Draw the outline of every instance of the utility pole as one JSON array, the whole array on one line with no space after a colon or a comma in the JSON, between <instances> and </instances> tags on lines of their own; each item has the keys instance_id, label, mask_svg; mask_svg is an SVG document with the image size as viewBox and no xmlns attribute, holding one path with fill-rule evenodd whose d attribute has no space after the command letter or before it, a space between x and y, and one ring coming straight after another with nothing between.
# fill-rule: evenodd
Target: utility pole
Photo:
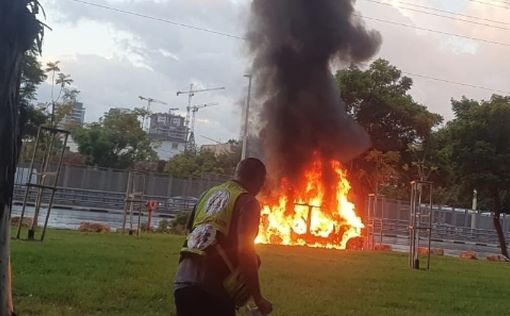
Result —
<instances>
[{"instance_id":1,"label":"utility pole","mask_svg":"<svg viewBox=\"0 0 510 316\"><path fill-rule=\"evenodd\" d=\"M223 87L214 88L198 89L194 89L193 83L191 82L189 90L185 91L179 91L175 94L178 96L183 95L188 95L187 115L186 113L185 126L187 127L188 131L186 139L186 150L192 150L194 146L194 136L191 129L191 111L193 108L192 103L191 105L193 96L197 93L207 92L211 91L224 90L227 88Z\"/></svg>"},{"instance_id":2,"label":"utility pole","mask_svg":"<svg viewBox=\"0 0 510 316\"><path fill-rule=\"evenodd\" d=\"M248 92L245 111L244 123L243 136L242 145L241 160L245 159L247 154L247 146L248 130L249 114L250 102L251 94L252 80L252 76L251 74L247 74L243 76L247 78L248 78L249 82L248 88Z\"/></svg>"},{"instance_id":3,"label":"utility pole","mask_svg":"<svg viewBox=\"0 0 510 316\"><path fill-rule=\"evenodd\" d=\"M148 97L139 96L139 99L143 101L147 101L147 113L143 116L142 123L142 129L146 131L147 132L149 132L149 121L148 119L146 123L146 117L151 114L150 113L151 107L151 103L157 103L165 105L169 105L168 104L162 101Z\"/></svg>"}]
</instances>

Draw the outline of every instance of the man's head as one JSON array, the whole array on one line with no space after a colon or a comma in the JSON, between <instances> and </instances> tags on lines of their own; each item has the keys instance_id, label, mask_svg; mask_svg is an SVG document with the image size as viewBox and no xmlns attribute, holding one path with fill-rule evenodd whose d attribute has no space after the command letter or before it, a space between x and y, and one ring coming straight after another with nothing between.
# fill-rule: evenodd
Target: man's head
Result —
<instances>
[{"instance_id":1,"label":"man's head","mask_svg":"<svg viewBox=\"0 0 510 316\"><path fill-rule=\"evenodd\" d=\"M266 176L266 169L264 163L258 159L254 158L246 158L238 163L236 168L235 179L241 183L248 191L254 195L258 194L264 184Z\"/></svg>"}]
</instances>

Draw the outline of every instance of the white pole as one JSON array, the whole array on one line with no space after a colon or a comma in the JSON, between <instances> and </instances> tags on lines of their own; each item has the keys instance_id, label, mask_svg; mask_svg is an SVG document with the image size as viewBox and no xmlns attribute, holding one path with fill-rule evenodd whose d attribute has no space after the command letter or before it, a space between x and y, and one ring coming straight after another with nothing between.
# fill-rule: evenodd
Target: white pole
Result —
<instances>
[{"instance_id":1,"label":"white pole","mask_svg":"<svg viewBox=\"0 0 510 316\"><path fill-rule=\"evenodd\" d=\"M249 81L248 92L246 105L244 121L243 140L242 147L241 160L245 159L247 154L247 144L248 132L249 112L250 104L251 92L252 80L252 76L251 74L248 74L243 76L249 79Z\"/></svg>"},{"instance_id":2,"label":"white pole","mask_svg":"<svg viewBox=\"0 0 510 316\"><path fill-rule=\"evenodd\" d=\"M471 229L475 229L476 227L476 218L478 213L476 212L477 210L477 191L475 188L473 191L472 209L476 213L471 214Z\"/></svg>"}]
</instances>

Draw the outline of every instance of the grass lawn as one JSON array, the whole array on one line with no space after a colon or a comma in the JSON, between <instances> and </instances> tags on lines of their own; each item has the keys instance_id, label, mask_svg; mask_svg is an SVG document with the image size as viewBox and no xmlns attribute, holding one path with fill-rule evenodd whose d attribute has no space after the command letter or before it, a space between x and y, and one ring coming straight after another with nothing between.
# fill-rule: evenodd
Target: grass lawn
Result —
<instances>
[{"instance_id":1,"label":"grass lawn","mask_svg":"<svg viewBox=\"0 0 510 316\"><path fill-rule=\"evenodd\" d=\"M461 315L507 315L510 308L509 292L510 276L510 265L482 261L468 262L446 257L432 257L432 271L411 271L407 266L407 257L401 254L336 251L316 249L258 246L262 261L262 279L264 292L273 302L275 310L274 315ZM50 230L44 243L12 240L13 283L14 301L18 315L173 315L172 284L182 237L155 234L141 237L125 236L114 234L87 234L76 232Z\"/></svg>"}]
</instances>

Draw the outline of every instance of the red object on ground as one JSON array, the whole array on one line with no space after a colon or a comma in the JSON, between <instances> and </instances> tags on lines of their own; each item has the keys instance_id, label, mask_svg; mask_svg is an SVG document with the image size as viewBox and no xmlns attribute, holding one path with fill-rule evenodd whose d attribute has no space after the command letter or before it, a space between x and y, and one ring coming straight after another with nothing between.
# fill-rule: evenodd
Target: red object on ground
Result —
<instances>
[{"instance_id":1,"label":"red object on ground","mask_svg":"<svg viewBox=\"0 0 510 316\"><path fill-rule=\"evenodd\" d=\"M459 256L461 259L472 260L477 260L478 258L476 252L472 251L462 251Z\"/></svg>"},{"instance_id":2,"label":"red object on ground","mask_svg":"<svg viewBox=\"0 0 510 316\"><path fill-rule=\"evenodd\" d=\"M159 203L157 201L153 200L148 200L146 203L147 210L148 212L147 231L151 231L152 213L154 211L157 209Z\"/></svg>"}]
</instances>

